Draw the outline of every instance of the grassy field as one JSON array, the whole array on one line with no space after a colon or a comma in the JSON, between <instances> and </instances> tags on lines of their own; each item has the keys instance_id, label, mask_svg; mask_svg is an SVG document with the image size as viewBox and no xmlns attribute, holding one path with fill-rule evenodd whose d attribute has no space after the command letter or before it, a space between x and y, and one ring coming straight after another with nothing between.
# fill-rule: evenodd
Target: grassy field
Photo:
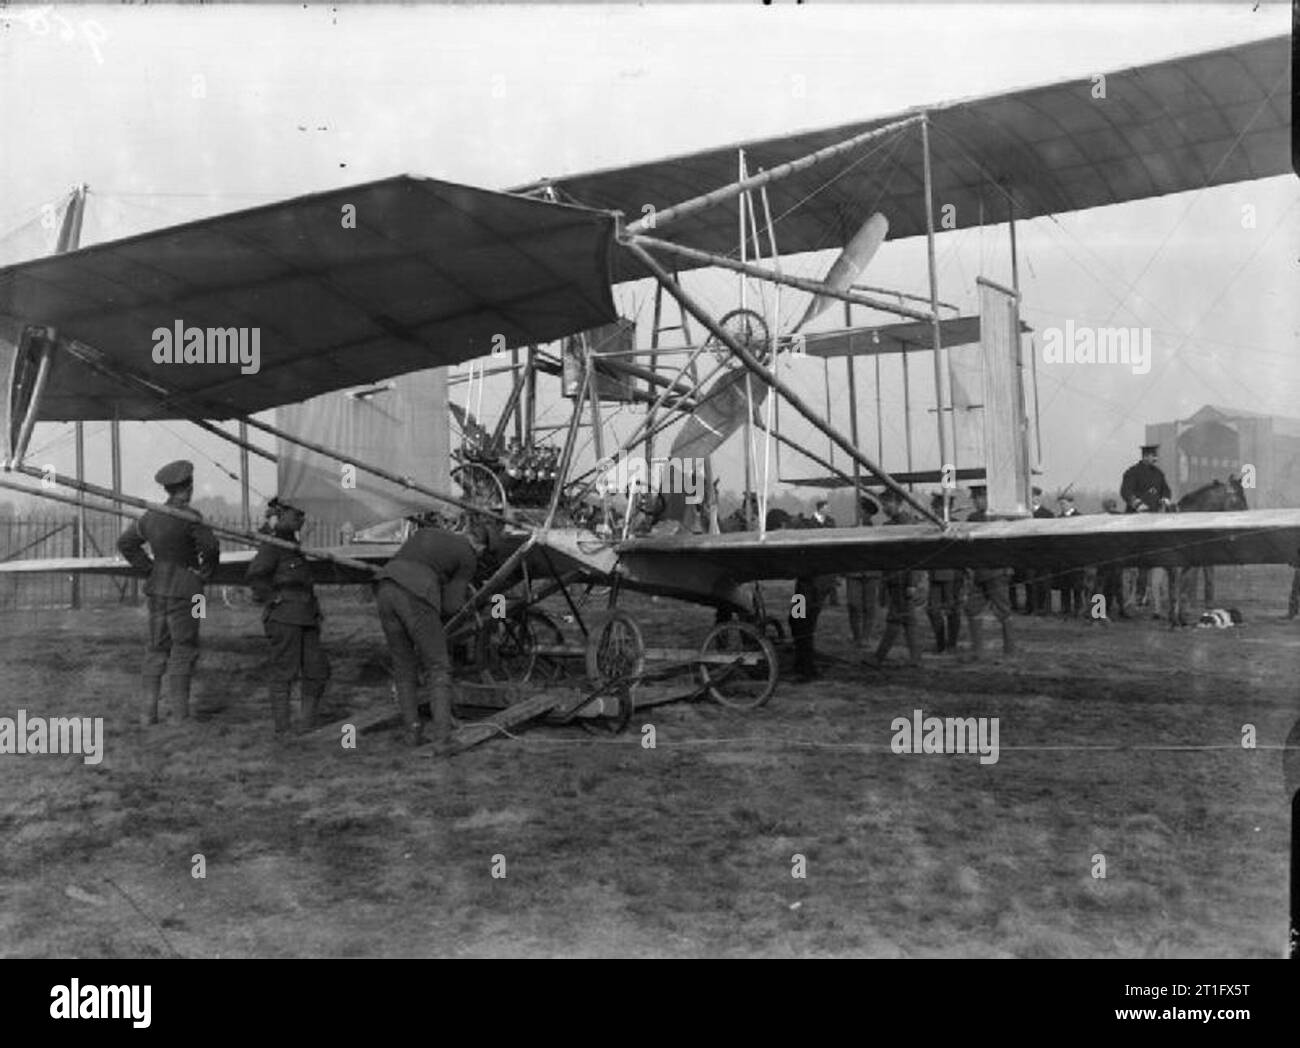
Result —
<instances>
[{"instance_id":1,"label":"grassy field","mask_svg":"<svg viewBox=\"0 0 1300 1048\"><path fill-rule=\"evenodd\" d=\"M188 724L137 728L132 708L145 620L142 608L13 611L0 616L0 714L104 716L105 759L90 767L75 756L0 755L0 952L8 956L1005 956L1283 956L1290 815L1278 748L1296 723L1300 625L1282 619L1289 574L1281 569L1221 572L1219 602L1244 609L1246 629L1172 631L1150 620L1104 626L1018 617L1023 653L981 664L927 653L922 670L867 671L849 645L843 608L829 609L819 632L827 678L807 685L783 684L767 708L745 715L710 704L676 704L638 712L628 735L600 739L575 728L536 727L444 761L400 746L394 730L363 734L355 751L327 739L274 744L260 675L264 644L255 610L211 606L196 692L199 717ZM389 702L373 608L336 596L325 628L335 669L328 701L340 716ZM901 755L890 752L891 721L920 707L926 715L999 717L1001 759L985 766L974 755ZM648 643L698 643L712 614L636 596L626 603L645 625ZM657 748L639 745L643 723L656 726ZM1244 724L1255 726L1258 748L1241 748ZM791 876L796 854L806 859L806 877ZM1097 854L1105 858L1106 878L1093 877ZM191 875L201 854L206 876Z\"/></svg>"}]
</instances>

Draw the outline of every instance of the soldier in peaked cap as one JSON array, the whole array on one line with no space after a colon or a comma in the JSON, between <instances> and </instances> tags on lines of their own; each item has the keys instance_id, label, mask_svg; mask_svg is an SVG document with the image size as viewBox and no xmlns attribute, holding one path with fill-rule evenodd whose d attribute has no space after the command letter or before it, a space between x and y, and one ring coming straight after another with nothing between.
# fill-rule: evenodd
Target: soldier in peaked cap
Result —
<instances>
[{"instance_id":1,"label":"soldier in peaked cap","mask_svg":"<svg viewBox=\"0 0 1300 1048\"><path fill-rule=\"evenodd\" d=\"M1162 512L1171 507L1171 490L1163 473L1157 464L1159 445L1151 444L1141 446L1141 460L1128 468L1122 476L1120 495L1125 505L1125 513L1152 512ZM1136 571L1136 601L1140 606L1147 602L1150 570L1141 565Z\"/></svg>"},{"instance_id":2,"label":"soldier in peaked cap","mask_svg":"<svg viewBox=\"0 0 1300 1048\"><path fill-rule=\"evenodd\" d=\"M880 600L882 571L865 571L846 575L846 604L851 635L855 645L866 645L869 641ZM859 497L859 516L863 526L871 526L873 517L880 512L880 504L870 494L863 492Z\"/></svg>"},{"instance_id":3,"label":"soldier in peaked cap","mask_svg":"<svg viewBox=\"0 0 1300 1048\"><path fill-rule=\"evenodd\" d=\"M967 589L966 612L971 637L972 653L977 660L983 654L983 638L980 617L986 605L991 606L994 614L1001 624L1004 655L1013 655L1015 650L1011 629L1007 568L972 568ZM987 488L983 485L974 485L969 489L975 509L966 517L969 522L987 521Z\"/></svg>"},{"instance_id":4,"label":"soldier in peaked cap","mask_svg":"<svg viewBox=\"0 0 1300 1048\"><path fill-rule=\"evenodd\" d=\"M1119 494L1126 505L1126 512L1161 512L1171 503L1171 491L1164 474L1157 464L1159 445L1141 446L1141 460L1128 468L1123 475Z\"/></svg>"},{"instance_id":5,"label":"soldier in peaked cap","mask_svg":"<svg viewBox=\"0 0 1300 1048\"><path fill-rule=\"evenodd\" d=\"M304 511L276 497L268 504L267 530L277 538L296 544L292 551L269 543L262 545L245 573L256 602L264 605L263 626L271 646L272 657L269 678L269 691L274 731L279 736L290 728L290 696L293 679L301 678L301 730L314 728L329 674L329 664L320 644L321 611L314 592L310 566L298 546L298 534L306 521Z\"/></svg>"},{"instance_id":6,"label":"soldier in peaked cap","mask_svg":"<svg viewBox=\"0 0 1300 1048\"><path fill-rule=\"evenodd\" d=\"M199 653L199 624L203 605L194 601L215 571L219 558L219 545L211 530L204 524L200 513L189 505L193 492L193 464L181 459L163 466L154 479L166 489L169 512L151 509L125 529L117 543L119 552L133 567L149 573L145 588L149 617L149 639L143 666L141 724L157 724L162 677L167 674L173 714L180 720L188 719L191 679Z\"/></svg>"}]
</instances>

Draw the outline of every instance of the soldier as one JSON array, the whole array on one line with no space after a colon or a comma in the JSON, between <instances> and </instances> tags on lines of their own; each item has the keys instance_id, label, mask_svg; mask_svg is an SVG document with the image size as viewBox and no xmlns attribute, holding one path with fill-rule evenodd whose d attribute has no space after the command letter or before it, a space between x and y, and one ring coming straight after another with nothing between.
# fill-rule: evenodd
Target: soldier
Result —
<instances>
[{"instance_id":1,"label":"soldier","mask_svg":"<svg viewBox=\"0 0 1300 1048\"><path fill-rule=\"evenodd\" d=\"M919 632L919 609L925 605L927 598L926 572L922 571L902 570L884 573L884 585L887 609L885 630L871 663L882 667L901 629L909 654L909 664L913 667L921 666L921 648ZM887 518L885 526L910 524L915 520L904 510L902 496L892 489L886 489L881 496L882 505Z\"/></svg>"},{"instance_id":2,"label":"soldier","mask_svg":"<svg viewBox=\"0 0 1300 1048\"><path fill-rule=\"evenodd\" d=\"M878 571L863 571L846 576L846 601L850 630L855 645L864 646L869 642L879 604L882 573ZM863 493L859 498L860 516L863 526L871 526L873 516L880 511L880 505L870 495Z\"/></svg>"},{"instance_id":3,"label":"soldier","mask_svg":"<svg viewBox=\"0 0 1300 1048\"><path fill-rule=\"evenodd\" d=\"M972 652L977 659L982 656L983 640L980 616L986 605L991 605L994 614L1001 623L1004 655L1013 655L1015 650L1011 629L1007 570L1002 568L976 568L971 571L967 588L966 613L971 634ZM982 485L975 485L969 488L974 508L967 518L969 522L987 521L987 488Z\"/></svg>"},{"instance_id":4,"label":"soldier","mask_svg":"<svg viewBox=\"0 0 1300 1048\"><path fill-rule=\"evenodd\" d=\"M1035 615L1050 615L1052 608L1052 577L1050 572L1041 568L1033 568L1026 571L1026 614ZM1035 485L1031 492L1031 501L1032 517L1036 519L1055 519L1055 514L1042 503L1043 490Z\"/></svg>"},{"instance_id":5,"label":"soldier","mask_svg":"<svg viewBox=\"0 0 1300 1048\"><path fill-rule=\"evenodd\" d=\"M300 729L305 732L315 727L330 668L320 643L321 612L314 591L310 567L300 548L289 550L270 544L262 545L245 573L255 601L263 606L263 629L271 645L271 668L269 674L269 695L275 735L282 735L290 729L290 694L294 678L301 678ZM303 511L275 497L268 506L266 530L276 537L295 544L306 519Z\"/></svg>"},{"instance_id":6,"label":"soldier","mask_svg":"<svg viewBox=\"0 0 1300 1048\"><path fill-rule=\"evenodd\" d=\"M1086 569L1073 567L1060 567L1057 572L1061 594L1062 616L1066 618L1078 617L1087 614L1087 596L1090 591ZM1058 516L1063 519L1080 515L1072 496L1067 493L1063 493L1058 496Z\"/></svg>"},{"instance_id":7,"label":"soldier","mask_svg":"<svg viewBox=\"0 0 1300 1048\"><path fill-rule=\"evenodd\" d=\"M376 575L376 602L382 628L391 654L399 708L409 742L416 747L425 742L418 711L418 681L421 662L427 672L434 744L444 753L450 744L452 727L450 661L442 623L462 607L467 599L467 587L477 568L477 551L470 541L426 520L426 525L415 532Z\"/></svg>"},{"instance_id":8,"label":"soldier","mask_svg":"<svg viewBox=\"0 0 1300 1048\"><path fill-rule=\"evenodd\" d=\"M835 519L827 513L828 501L824 499L816 501L813 518L816 527L823 528L835 528L837 525Z\"/></svg>"},{"instance_id":9,"label":"soldier","mask_svg":"<svg viewBox=\"0 0 1300 1048\"><path fill-rule=\"evenodd\" d=\"M141 724L156 725L163 673L167 673L172 714L180 721L188 719L192 674L199 655L199 622L201 605L194 602L215 571L219 558L219 545L211 530L203 524L201 514L189 506L193 493L193 464L183 460L166 464L154 477L167 493L166 503L176 514L150 510L124 530L117 543L119 552L133 567L150 573L145 587L148 602L149 636L142 672Z\"/></svg>"},{"instance_id":10,"label":"soldier","mask_svg":"<svg viewBox=\"0 0 1300 1048\"><path fill-rule=\"evenodd\" d=\"M929 583L927 613L935 638L937 654L956 649L960 630L961 614L961 593L963 572L954 568L933 568L928 571ZM943 492L934 492L931 497L931 511L938 517L951 520L952 494ZM945 502L948 512L945 518Z\"/></svg>"},{"instance_id":11,"label":"soldier","mask_svg":"<svg viewBox=\"0 0 1300 1048\"><path fill-rule=\"evenodd\" d=\"M1157 464L1159 445L1152 444L1141 446L1141 459L1125 471L1122 477L1120 496L1125 506L1125 513L1152 512L1163 512L1171 506L1171 490L1163 473ZM1136 569L1135 602L1138 606L1146 606L1148 599L1149 569L1140 566Z\"/></svg>"},{"instance_id":12,"label":"soldier","mask_svg":"<svg viewBox=\"0 0 1300 1048\"><path fill-rule=\"evenodd\" d=\"M1171 491L1164 475L1157 464L1159 445L1142 445L1140 461L1127 469L1123 475L1119 495L1125 504L1127 513L1165 511L1171 504Z\"/></svg>"},{"instance_id":13,"label":"soldier","mask_svg":"<svg viewBox=\"0 0 1300 1048\"><path fill-rule=\"evenodd\" d=\"M1125 607L1124 569L1117 562L1109 561L1096 568L1096 592L1103 596L1103 613L1106 620L1129 617ZM1107 515L1122 515L1118 507L1118 500L1112 496L1106 496L1102 503L1102 512Z\"/></svg>"}]
</instances>

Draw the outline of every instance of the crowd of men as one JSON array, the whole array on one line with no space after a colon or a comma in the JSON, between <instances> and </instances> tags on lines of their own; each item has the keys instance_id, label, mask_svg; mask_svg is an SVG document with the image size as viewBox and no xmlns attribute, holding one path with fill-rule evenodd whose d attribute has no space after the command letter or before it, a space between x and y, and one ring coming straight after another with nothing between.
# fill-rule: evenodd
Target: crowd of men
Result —
<instances>
[{"instance_id":1,"label":"crowd of men","mask_svg":"<svg viewBox=\"0 0 1300 1048\"><path fill-rule=\"evenodd\" d=\"M860 571L844 576L849 629L855 646L870 647L876 621L883 611L883 631L869 663L883 667L901 636L910 666L921 665L923 612L929 623L936 653L956 651L965 618L971 653L978 659L984 652L984 612L987 608L1000 625L1003 654L1014 654L1016 646L1012 614L1052 615L1054 593L1060 593L1060 615L1093 623L1132 618L1149 608L1155 618L1167 613L1172 599L1165 570L1127 567L1112 563L1086 568L1070 565L1056 567ZM1124 508L1114 496L1103 499L1102 513L1112 514L1172 511L1170 487L1158 464L1158 445L1143 445L1140 460L1124 472L1119 489ZM836 576L796 579L796 593L805 599L805 616L797 620L792 610L790 626L795 642L795 673L802 680L817 676L814 642L817 615L835 588ZM918 522L897 493L888 489L877 498L863 493L858 504L861 524L871 526L882 513L884 526ZM1031 509L1034 519L1071 518L1081 513L1068 489L1058 496L1055 514L1044 504L1042 488L1032 487ZM834 527L823 500L812 518L792 517L777 509L767 526ZM987 520L987 489L977 484L969 489L973 507L966 520ZM933 493L930 507L936 516L954 520L952 491ZM1214 600L1212 569L1186 573L1186 582L1204 578L1206 606ZM1289 611L1291 618L1300 613L1300 551L1298 555ZM745 507L733 516L731 530L741 530Z\"/></svg>"},{"instance_id":2,"label":"crowd of men","mask_svg":"<svg viewBox=\"0 0 1300 1048\"><path fill-rule=\"evenodd\" d=\"M375 597L380 624L392 659L394 683L406 739L415 746L425 741L419 706L422 670L432 718L433 744L444 752L451 746L453 696L449 656L443 624L467 602L469 584L480 565L480 553L490 554L491 541L481 536L464 536L444 529L430 515L375 576ZM163 680L168 682L168 704L175 720L189 719L192 677L198 660L203 588L216 572L220 554L217 539L193 506L193 464L184 460L165 465L154 477L167 493L164 509L151 509L124 530L117 548L133 566L147 573L148 639L142 669L140 720L146 726L157 724ZM263 628L270 645L268 695L274 733L281 737L292 728L291 691L294 680L300 681L300 730L316 727L331 670L321 642L321 610L299 538L306 517L301 509L277 498L269 504L263 530L271 540L262 544L247 570L246 579L257 602L263 606Z\"/></svg>"},{"instance_id":3,"label":"crowd of men","mask_svg":"<svg viewBox=\"0 0 1300 1048\"><path fill-rule=\"evenodd\" d=\"M846 576L848 624L855 645L868 647L878 613L884 610L884 629L870 662L883 667L901 635L911 666L921 664L922 611L929 620L937 653L956 651L964 617L974 657L983 655L983 613L988 608L1000 624L1003 654L1015 653L1012 612L1050 613L1052 589L1061 591L1062 614L1095 620L1125 617L1151 599L1150 571L1101 565L1094 569L1034 570L1018 574L1009 568L862 571ZM431 515L376 574L375 595L380 622L392 659L396 694L407 739L416 746L425 740L418 709L422 672L432 716L433 743L444 750L450 745L453 693L443 624L465 604L471 579L494 556L492 534L462 535L443 529ZM200 597L219 563L219 543L191 502L194 466L185 460L165 465L154 477L168 496L163 509L151 509L123 531L117 547L130 564L147 573L148 639L142 670L140 718L144 725L157 724L164 678L173 715L181 721L189 717L192 678L199 653ZM321 611L299 537L306 518L302 510L278 499L271 501L263 529L269 536L248 567L246 579L263 612L263 627L271 648L268 693L273 729L278 736L290 731L292 684L300 681L300 728L316 726L330 673L320 634ZM798 578L789 618L797 678L808 681L818 675L814 638L821 610L835 598L839 575L809 576ZM1171 508L1169 487L1157 464L1157 446L1143 446L1141 460L1125 472L1119 490L1127 513L1160 512ZM882 512L885 526L915 523L900 493L888 488L878 498L860 494L859 518L866 527ZM825 500L819 500L811 517L769 510L766 528L836 528ZM753 495L721 525L724 532L753 528L759 506ZM973 485L968 522L987 520L987 488ZM952 519L952 492L936 492L930 504L936 516ZM1294 618L1300 605L1300 552L1288 612ZM1056 517L1042 503L1042 490L1033 488L1034 517ZM1057 499L1060 517L1078 515L1067 491ZM1120 513L1116 499L1107 498L1102 512ZM1024 588L1023 604L1016 598L1017 585Z\"/></svg>"}]
</instances>

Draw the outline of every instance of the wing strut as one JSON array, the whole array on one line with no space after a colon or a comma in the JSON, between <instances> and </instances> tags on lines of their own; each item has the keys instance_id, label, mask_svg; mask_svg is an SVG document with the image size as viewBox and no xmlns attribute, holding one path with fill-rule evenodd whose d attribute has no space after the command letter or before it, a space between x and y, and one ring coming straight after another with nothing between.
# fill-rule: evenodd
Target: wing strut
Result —
<instances>
[{"instance_id":1,"label":"wing strut","mask_svg":"<svg viewBox=\"0 0 1300 1048\"><path fill-rule=\"evenodd\" d=\"M120 516L132 516L122 513L119 507L125 505L144 511L150 510L192 522L192 516L169 505L154 503L117 492L87 482L68 479L56 475L52 478L55 483L79 492L80 498L44 490L37 490L0 478L0 487L75 506L80 506ZM328 561L373 577L376 567L358 560L320 550L313 550L270 535L243 531L204 521L213 532L254 547L264 544L268 544L299 553L310 558ZM44 471L22 464L14 464L13 469L28 476L45 481L46 475ZM86 503L84 497L87 493L113 504L110 509Z\"/></svg>"},{"instance_id":2,"label":"wing strut","mask_svg":"<svg viewBox=\"0 0 1300 1048\"><path fill-rule=\"evenodd\" d=\"M813 425L890 489L897 493L926 519L943 528L944 522L914 497L806 405L800 397L714 321L704 309L677 283L648 251L637 242L640 238L623 235L618 241L649 270L658 282L694 316L753 373L778 392Z\"/></svg>"}]
</instances>

